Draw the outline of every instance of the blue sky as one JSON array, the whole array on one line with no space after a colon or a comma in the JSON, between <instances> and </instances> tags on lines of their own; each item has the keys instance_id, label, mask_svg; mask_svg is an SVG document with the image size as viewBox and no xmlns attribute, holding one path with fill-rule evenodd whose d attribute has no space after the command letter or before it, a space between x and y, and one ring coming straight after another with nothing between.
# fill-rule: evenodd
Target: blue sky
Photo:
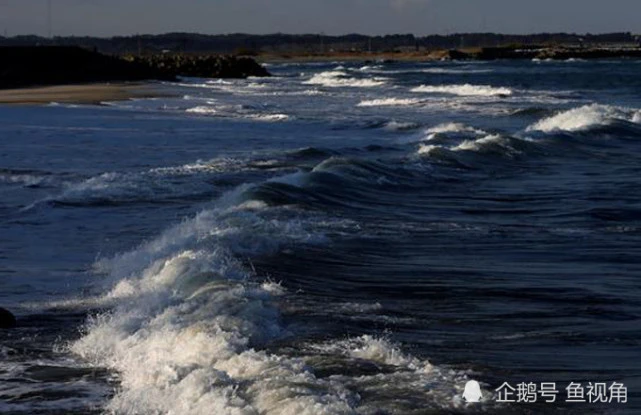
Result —
<instances>
[{"instance_id":1,"label":"blue sky","mask_svg":"<svg viewBox=\"0 0 641 415\"><path fill-rule=\"evenodd\" d=\"M209 33L230 33L234 32L255 33L313 33L342 34L355 32L369 34L412 33L419 35L487 31L510 33L525 33L549 31L580 32L592 32L629 31L641 34L641 0L321 0L53 0L53 32L57 35L111 35L179 31ZM46 0L0 0L0 33L17 34L47 34Z\"/></svg>"}]
</instances>

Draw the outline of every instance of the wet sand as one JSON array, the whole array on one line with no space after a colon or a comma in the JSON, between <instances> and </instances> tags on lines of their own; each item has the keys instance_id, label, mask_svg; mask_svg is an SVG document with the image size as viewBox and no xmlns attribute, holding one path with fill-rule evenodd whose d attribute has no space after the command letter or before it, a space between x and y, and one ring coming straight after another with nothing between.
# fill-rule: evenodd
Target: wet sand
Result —
<instances>
[{"instance_id":1,"label":"wet sand","mask_svg":"<svg viewBox=\"0 0 641 415\"><path fill-rule=\"evenodd\" d=\"M87 104L99 104L106 101L116 101L127 100L133 98L147 98L165 96L159 88L153 85L145 84L90 84L37 87L0 90L0 104L12 104L16 105L39 104L45 104L53 102L62 103Z\"/></svg>"}]
</instances>

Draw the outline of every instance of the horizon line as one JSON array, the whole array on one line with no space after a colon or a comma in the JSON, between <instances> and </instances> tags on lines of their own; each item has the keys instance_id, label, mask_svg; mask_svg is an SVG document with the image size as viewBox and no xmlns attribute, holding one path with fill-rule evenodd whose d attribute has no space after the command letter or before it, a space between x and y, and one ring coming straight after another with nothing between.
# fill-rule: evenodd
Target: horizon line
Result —
<instances>
[{"instance_id":1,"label":"horizon line","mask_svg":"<svg viewBox=\"0 0 641 415\"><path fill-rule=\"evenodd\" d=\"M77 34L48 36L40 34L19 34L8 36L1 34L0 38L8 39L22 37L34 37L46 39L65 38L84 38L107 39L126 37L148 37L174 35L193 35L214 37L229 36L253 36L257 37L270 36L310 36L337 37L357 36L373 38L381 38L395 36L412 36L416 38L461 36L474 35L492 35L521 37L528 36L553 35L588 36L599 36L619 34L628 34L634 37L641 36L641 32L637 33L628 30L626 31L592 32L579 33L581 32L535 32L522 34L486 31L480 32L456 32L445 34L434 34L418 35L411 33L393 33L372 35L355 32L351 33L337 34L329 34L322 32L294 33L279 32L263 33L259 34L242 32L217 33L213 34L199 32L173 31L158 33L141 33L112 35L108 36L96 35L79 35Z\"/></svg>"}]
</instances>

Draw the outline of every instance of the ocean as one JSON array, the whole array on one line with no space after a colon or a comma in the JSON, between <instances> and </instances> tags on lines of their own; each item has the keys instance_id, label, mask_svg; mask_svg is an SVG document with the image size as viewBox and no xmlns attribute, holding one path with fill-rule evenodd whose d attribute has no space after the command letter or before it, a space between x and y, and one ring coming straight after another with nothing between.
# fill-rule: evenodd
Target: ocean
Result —
<instances>
[{"instance_id":1,"label":"ocean","mask_svg":"<svg viewBox=\"0 0 641 415\"><path fill-rule=\"evenodd\" d=\"M156 85L167 97L88 105L0 106L0 305L17 314L19 327L0 331L0 412L10 414L280 414L641 413L641 61L632 60L590 61L368 62L283 63L267 65L274 77L243 80L188 79ZM471 380L480 384L481 403L468 402L466 387ZM584 391L584 402L570 402L572 388ZM506 384L516 390L511 396L500 394Z\"/></svg>"}]
</instances>

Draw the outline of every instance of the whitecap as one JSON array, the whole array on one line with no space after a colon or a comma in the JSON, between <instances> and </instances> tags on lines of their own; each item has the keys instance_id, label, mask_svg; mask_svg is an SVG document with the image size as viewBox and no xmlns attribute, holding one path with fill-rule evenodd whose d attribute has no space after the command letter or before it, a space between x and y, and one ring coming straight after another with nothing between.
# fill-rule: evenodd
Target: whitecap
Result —
<instances>
[{"instance_id":1,"label":"whitecap","mask_svg":"<svg viewBox=\"0 0 641 415\"><path fill-rule=\"evenodd\" d=\"M472 133L481 134L485 132L483 131L466 125L461 123L443 123L445 124L440 124L434 127L429 128L426 132L431 135L433 134L446 133L466 133L470 132Z\"/></svg>"},{"instance_id":2,"label":"whitecap","mask_svg":"<svg viewBox=\"0 0 641 415\"><path fill-rule=\"evenodd\" d=\"M344 71L328 71L316 74L302 84L313 85L319 85L327 87L359 87L363 88L380 86L386 83L384 78L369 78L361 79L349 77Z\"/></svg>"},{"instance_id":3,"label":"whitecap","mask_svg":"<svg viewBox=\"0 0 641 415\"><path fill-rule=\"evenodd\" d=\"M641 122L641 116L639 110L628 109L614 106L596 104L592 104L565 111L539 121L527 128L527 131L539 131L548 133L558 131L565 131L572 132L581 131L600 126L606 126L616 121Z\"/></svg>"},{"instance_id":4,"label":"whitecap","mask_svg":"<svg viewBox=\"0 0 641 415\"><path fill-rule=\"evenodd\" d=\"M495 87L487 85L480 85L462 84L460 85L422 85L411 90L412 92L421 93L429 93L448 94L462 96L508 96L514 94L513 90L503 87Z\"/></svg>"},{"instance_id":5,"label":"whitecap","mask_svg":"<svg viewBox=\"0 0 641 415\"><path fill-rule=\"evenodd\" d=\"M255 114L248 117L254 120L268 122L273 122L286 121L290 119L290 116L286 114L282 114L278 113L279 114Z\"/></svg>"},{"instance_id":6,"label":"whitecap","mask_svg":"<svg viewBox=\"0 0 641 415\"><path fill-rule=\"evenodd\" d=\"M388 131L406 131L416 129L420 127L419 123L411 122L402 122L393 120L386 123L383 128Z\"/></svg>"},{"instance_id":7,"label":"whitecap","mask_svg":"<svg viewBox=\"0 0 641 415\"><path fill-rule=\"evenodd\" d=\"M204 115L209 115L216 114L219 112L216 108L208 106L196 106L198 107L193 107L186 110L187 113L199 114Z\"/></svg>"},{"instance_id":8,"label":"whitecap","mask_svg":"<svg viewBox=\"0 0 641 415\"><path fill-rule=\"evenodd\" d=\"M514 146L520 146L521 142L520 140L496 134L472 140L466 140L450 149L453 151L469 151L486 154L494 154L510 158L516 157L522 153L522 151Z\"/></svg>"},{"instance_id":9,"label":"whitecap","mask_svg":"<svg viewBox=\"0 0 641 415\"><path fill-rule=\"evenodd\" d=\"M356 105L359 107L373 107L396 106L410 106L419 104L422 102L420 99L406 98L408 99L396 98L383 98L385 99L365 100Z\"/></svg>"}]
</instances>

